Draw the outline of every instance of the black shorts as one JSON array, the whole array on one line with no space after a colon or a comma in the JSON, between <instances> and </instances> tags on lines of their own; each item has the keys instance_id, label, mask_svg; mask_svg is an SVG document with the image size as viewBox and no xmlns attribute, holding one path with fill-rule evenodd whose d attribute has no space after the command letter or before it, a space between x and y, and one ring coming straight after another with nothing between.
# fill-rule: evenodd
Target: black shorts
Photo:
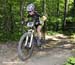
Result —
<instances>
[{"instance_id":1,"label":"black shorts","mask_svg":"<svg viewBox=\"0 0 75 65\"><path fill-rule=\"evenodd\" d=\"M40 23L36 25L35 26L36 29L39 25L42 25Z\"/></svg>"}]
</instances>

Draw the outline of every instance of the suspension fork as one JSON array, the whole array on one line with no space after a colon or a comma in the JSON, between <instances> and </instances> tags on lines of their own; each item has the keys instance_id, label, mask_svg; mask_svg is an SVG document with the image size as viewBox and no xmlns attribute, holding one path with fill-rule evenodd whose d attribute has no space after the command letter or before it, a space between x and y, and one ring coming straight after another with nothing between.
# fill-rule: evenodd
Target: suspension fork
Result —
<instances>
[{"instance_id":1,"label":"suspension fork","mask_svg":"<svg viewBox=\"0 0 75 65\"><path fill-rule=\"evenodd\" d=\"M29 48L30 47L31 47L33 40L33 33L32 31L30 38Z\"/></svg>"},{"instance_id":2,"label":"suspension fork","mask_svg":"<svg viewBox=\"0 0 75 65\"><path fill-rule=\"evenodd\" d=\"M29 44L29 49L31 47L33 40L33 38L34 34L33 36L34 30L29 30L28 33L29 35L26 36L26 40L24 46L28 46L26 45ZM30 38L30 42L28 44L29 36Z\"/></svg>"}]
</instances>

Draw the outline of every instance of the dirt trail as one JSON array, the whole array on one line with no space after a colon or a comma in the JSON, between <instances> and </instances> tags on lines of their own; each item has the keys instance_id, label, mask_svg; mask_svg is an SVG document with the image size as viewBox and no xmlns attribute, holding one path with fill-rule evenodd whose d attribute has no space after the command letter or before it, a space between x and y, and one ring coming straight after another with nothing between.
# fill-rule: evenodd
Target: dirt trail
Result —
<instances>
[{"instance_id":1,"label":"dirt trail","mask_svg":"<svg viewBox=\"0 0 75 65\"><path fill-rule=\"evenodd\" d=\"M45 42L48 42L44 45L42 46L45 48L41 51L36 51L36 52L31 58L24 62L19 59L18 57L17 48L17 44L19 43L15 42L10 43L12 42L1 43L0 46L0 65L63 65L63 64L66 60L67 58L71 56L75 56L75 46L74 42L69 41L69 39L65 38L62 39L62 37L59 41L58 39L56 40L53 39L52 41L52 37L50 40L50 38Z\"/></svg>"}]
</instances>

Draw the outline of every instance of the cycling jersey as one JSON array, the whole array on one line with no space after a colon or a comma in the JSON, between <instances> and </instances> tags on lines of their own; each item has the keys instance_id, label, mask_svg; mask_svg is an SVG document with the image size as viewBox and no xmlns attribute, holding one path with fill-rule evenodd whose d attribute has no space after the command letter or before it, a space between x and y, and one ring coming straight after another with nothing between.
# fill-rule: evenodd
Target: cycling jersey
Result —
<instances>
[{"instance_id":1,"label":"cycling jersey","mask_svg":"<svg viewBox=\"0 0 75 65\"><path fill-rule=\"evenodd\" d=\"M33 15L28 15L29 20L28 18L29 21L34 21L36 27L39 25L41 25L39 18L40 17L42 16L36 12L35 11Z\"/></svg>"}]
</instances>

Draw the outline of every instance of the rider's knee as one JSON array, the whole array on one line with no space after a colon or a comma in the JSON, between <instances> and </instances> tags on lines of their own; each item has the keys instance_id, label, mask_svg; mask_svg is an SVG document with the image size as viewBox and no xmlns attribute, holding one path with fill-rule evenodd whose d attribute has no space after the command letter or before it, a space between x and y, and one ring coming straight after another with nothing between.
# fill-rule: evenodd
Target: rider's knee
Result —
<instances>
[{"instance_id":1,"label":"rider's knee","mask_svg":"<svg viewBox=\"0 0 75 65\"><path fill-rule=\"evenodd\" d=\"M38 26L37 28L37 32L41 32L41 26Z\"/></svg>"}]
</instances>

